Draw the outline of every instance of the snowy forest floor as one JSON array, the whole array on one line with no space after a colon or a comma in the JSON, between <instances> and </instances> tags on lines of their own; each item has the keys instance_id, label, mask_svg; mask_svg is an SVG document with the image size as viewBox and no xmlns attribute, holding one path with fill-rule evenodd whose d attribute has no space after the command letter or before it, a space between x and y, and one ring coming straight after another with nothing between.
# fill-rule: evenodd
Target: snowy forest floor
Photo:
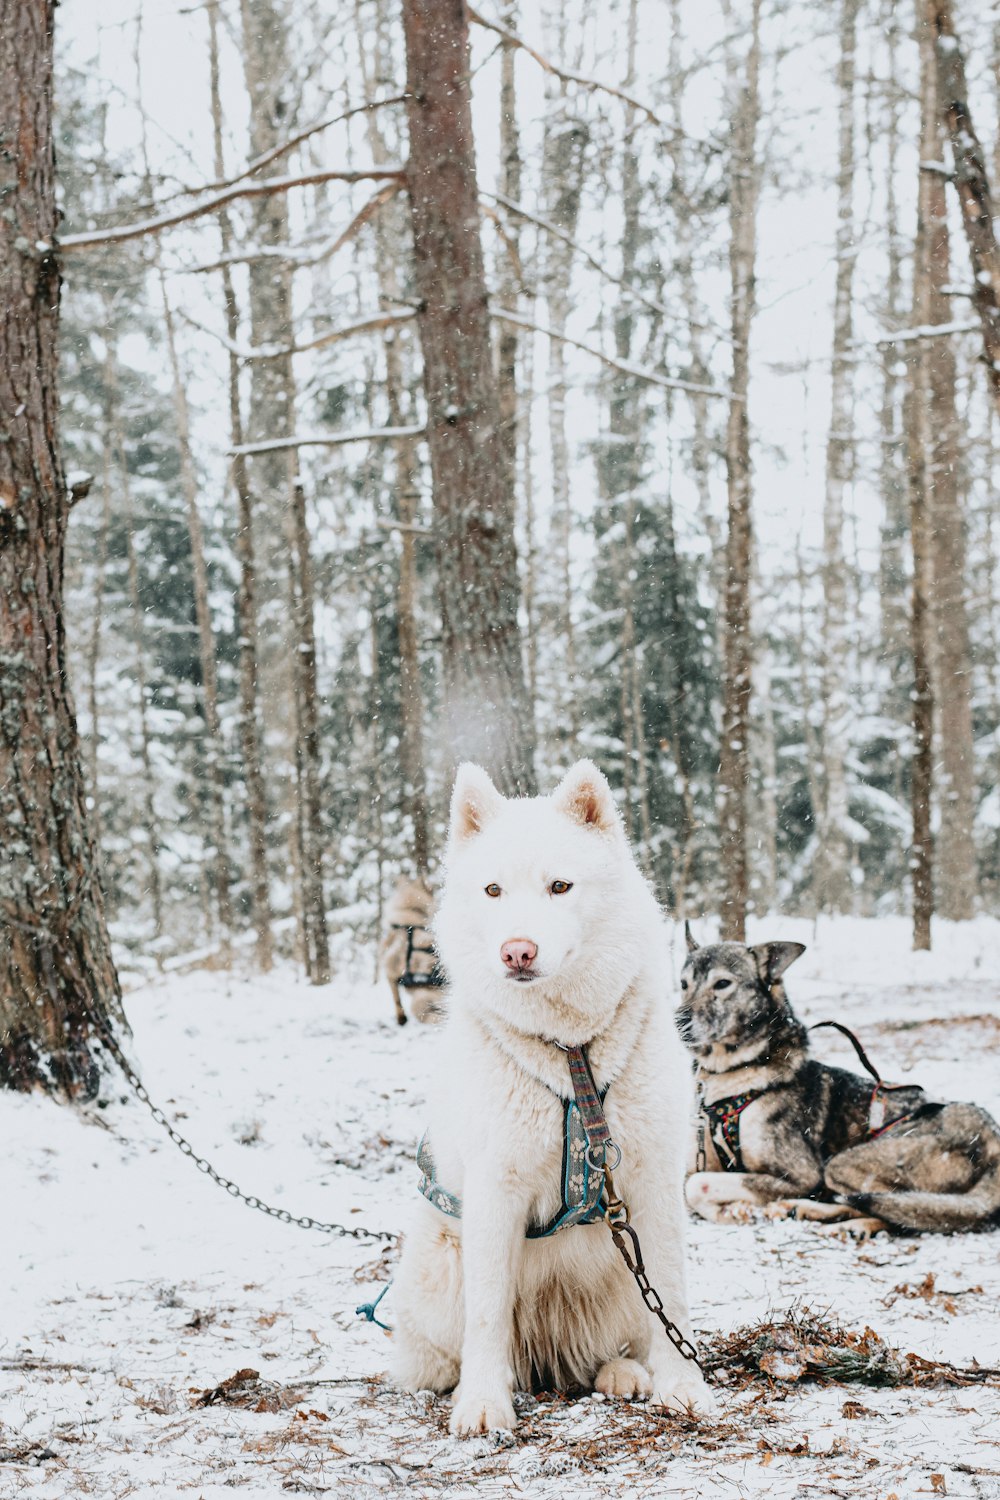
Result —
<instances>
[{"instance_id":1,"label":"snowy forest floor","mask_svg":"<svg viewBox=\"0 0 1000 1500\"><path fill-rule=\"evenodd\" d=\"M47 1500L65 1496L246 1495L653 1496L1000 1496L1000 1388L988 1385L926 1389L733 1380L721 1389L722 1423L703 1428L595 1397L521 1398L524 1421L512 1440L457 1442L447 1435L447 1403L397 1394L386 1381L387 1335L354 1315L390 1273L394 1255L368 1243L330 1239L253 1214L198 1174L117 1080L110 1105L76 1111L39 1099L0 1095L4 1266L0 1298L0 1494ZM397 1228L416 1184L413 1160L434 1029L394 1026L388 991L357 981L311 990L289 968L265 979L202 971L147 984L127 995L136 1058L151 1094L196 1146L246 1189L293 1211L381 1228ZM703 1342L802 1308L929 1359L1000 1366L1000 1235L853 1240L804 1223L764 1221L737 1225L690 1225L690 1279L695 1325ZM975 1099L1000 1116L1000 1006L992 966L1000 928L990 921L937 934L934 955L910 955L904 922L769 923L766 936L801 937L812 949L789 976L790 995L805 1019L838 1018L857 1029L887 1078L915 1080L940 1096ZM242 1406L198 1399L244 1368L259 1372ZM847 1047L825 1033L819 1055L853 1066Z\"/></svg>"}]
</instances>

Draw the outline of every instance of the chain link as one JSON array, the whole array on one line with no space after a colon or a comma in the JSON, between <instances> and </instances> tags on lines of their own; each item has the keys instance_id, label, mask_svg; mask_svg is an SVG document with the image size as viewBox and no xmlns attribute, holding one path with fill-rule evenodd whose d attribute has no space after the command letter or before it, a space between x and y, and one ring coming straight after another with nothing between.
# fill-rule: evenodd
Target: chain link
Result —
<instances>
[{"instance_id":1,"label":"chain link","mask_svg":"<svg viewBox=\"0 0 1000 1500\"><path fill-rule=\"evenodd\" d=\"M611 1226L612 1237L636 1283L646 1307L661 1323L670 1341L682 1356L702 1368L697 1349L678 1326L666 1314L662 1300L655 1288L651 1286L644 1267L638 1237L630 1225L622 1224L617 1227ZM630 1236L635 1248L635 1259L631 1254L623 1236L622 1229Z\"/></svg>"},{"instance_id":2,"label":"chain link","mask_svg":"<svg viewBox=\"0 0 1000 1500\"><path fill-rule=\"evenodd\" d=\"M639 1238L631 1224L628 1206L617 1194L610 1168L605 1163L604 1170L605 1185L602 1197L604 1218L610 1230L614 1242L636 1282L645 1306L660 1321L669 1340L684 1358L695 1363L704 1372L695 1346L665 1312L662 1299L646 1275ZM631 1241L634 1253L629 1249L625 1239L626 1234Z\"/></svg>"},{"instance_id":3,"label":"chain link","mask_svg":"<svg viewBox=\"0 0 1000 1500\"><path fill-rule=\"evenodd\" d=\"M129 1064L115 1037L102 1026L100 1038L120 1067L138 1099L146 1106L155 1122L163 1128L170 1139L184 1155L193 1161L197 1169L226 1191L234 1199L280 1222L341 1237L395 1243L400 1237L391 1231L374 1231L359 1225L351 1227L315 1219L307 1215L294 1215L288 1209L272 1207L254 1194L246 1194L236 1182L220 1173L207 1158L198 1155L192 1145L171 1123L162 1109L154 1104L141 1080Z\"/></svg>"}]
</instances>

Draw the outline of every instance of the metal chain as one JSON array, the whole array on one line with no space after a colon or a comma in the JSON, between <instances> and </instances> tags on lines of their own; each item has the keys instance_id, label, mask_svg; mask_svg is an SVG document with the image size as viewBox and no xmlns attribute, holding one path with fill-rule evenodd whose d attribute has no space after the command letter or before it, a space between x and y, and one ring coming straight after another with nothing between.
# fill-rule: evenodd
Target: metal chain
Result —
<instances>
[{"instance_id":1,"label":"metal chain","mask_svg":"<svg viewBox=\"0 0 1000 1500\"><path fill-rule=\"evenodd\" d=\"M230 1196L280 1222L337 1236L394 1243L400 1238L397 1234L387 1231L374 1231L361 1226L348 1227L336 1223L317 1220L307 1215L297 1216L286 1209L273 1207L255 1195L245 1193L236 1183L219 1172L206 1157L197 1155L191 1143L175 1129L162 1109L153 1103L141 1080L129 1064L115 1037L102 1025L101 1040L115 1059L139 1100L146 1106L155 1122L160 1125L182 1153L193 1161L197 1169L226 1191Z\"/></svg>"},{"instance_id":2,"label":"metal chain","mask_svg":"<svg viewBox=\"0 0 1000 1500\"><path fill-rule=\"evenodd\" d=\"M669 1340L684 1358L694 1363L704 1372L695 1346L665 1312L662 1299L647 1277L638 1236L631 1224L628 1206L617 1195L610 1169L605 1165L604 1217L616 1246L635 1280L647 1309L659 1320ZM625 1241L625 1234L632 1241L634 1256Z\"/></svg>"}]
</instances>

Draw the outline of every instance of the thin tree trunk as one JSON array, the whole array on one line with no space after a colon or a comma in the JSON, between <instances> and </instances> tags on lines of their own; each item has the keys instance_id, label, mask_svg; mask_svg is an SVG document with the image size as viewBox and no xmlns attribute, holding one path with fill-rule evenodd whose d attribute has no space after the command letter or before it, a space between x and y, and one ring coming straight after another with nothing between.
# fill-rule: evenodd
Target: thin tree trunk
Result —
<instances>
[{"instance_id":1,"label":"thin tree trunk","mask_svg":"<svg viewBox=\"0 0 1000 1500\"><path fill-rule=\"evenodd\" d=\"M292 855L300 884L296 899L301 916L299 943L309 978L317 984L328 974L326 913L322 898L322 842L313 846L320 830L305 809L319 805L319 787L309 779L318 774L317 755L307 748L309 703L316 696L315 660L295 631L306 607L312 620L312 591L303 581L302 568L310 573L309 540L297 527L296 454L290 450L257 456L253 472L264 524L270 533L284 537L288 570L283 578L280 567L258 570L257 579L272 611L280 610L284 588L289 606L287 624L275 630L267 662L261 666L269 709L280 721L279 705L283 702L294 749L295 785L285 801L299 845ZM241 0L244 75L250 102L250 145L254 159L274 149L287 136L292 118L288 98L294 83L288 53L288 12L282 0ZM248 438L291 436L294 428L296 388L291 354L252 363ZM250 264L249 278L252 344L287 344L293 328L292 273L287 261L268 258ZM258 200L252 214L253 243L274 248L289 242L288 204L282 194Z\"/></svg>"},{"instance_id":2,"label":"thin tree trunk","mask_svg":"<svg viewBox=\"0 0 1000 1500\"><path fill-rule=\"evenodd\" d=\"M0 446L0 837L3 849L0 908L0 1086L26 1090L38 1087L69 1097L96 1093L99 1077L97 1038L102 1028L125 1024L87 814L78 730L68 683L63 601L63 570L69 503L58 437L58 326L60 279L55 249L56 219L52 121L54 4L0 0L0 120L17 149L0 152L0 306L0 406L7 438Z\"/></svg>"},{"instance_id":3,"label":"thin tree trunk","mask_svg":"<svg viewBox=\"0 0 1000 1500\"><path fill-rule=\"evenodd\" d=\"M501 443L507 468L507 484L512 494L516 493L518 438L518 369L519 333L516 325L502 321L497 339L497 372ZM501 192L510 200L520 203L522 171L516 108L515 69L516 48L505 42L502 46L499 131L501 172L500 181ZM511 214L505 228L506 243L502 253L498 287L501 306L518 312L521 289L521 277L518 270L520 239L518 217ZM513 31L517 30L517 0L507 6L502 18L504 26Z\"/></svg>"},{"instance_id":4,"label":"thin tree trunk","mask_svg":"<svg viewBox=\"0 0 1000 1500\"><path fill-rule=\"evenodd\" d=\"M567 399L566 348L559 338L548 340L548 419L552 482L551 522L552 552L557 567L556 616L561 644L559 674L555 689L560 708L559 732L564 752L572 757L580 729L580 696L578 692L571 564L573 520L566 410ZM572 239L578 224L588 132L584 123L567 115L564 97L560 97L552 119L547 122L543 150L543 175L549 190L546 217ZM545 247L544 274L549 326L558 332L565 330L569 314L573 250L565 241L550 236Z\"/></svg>"},{"instance_id":5,"label":"thin tree trunk","mask_svg":"<svg viewBox=\"0 0 1000 1500\"><path fill-rule=\"evenodd\" d=\"M140 756L142 768L142 801L148 859L148 876L153 915L154 936L159 939L163 933L162 888L159 864L160 839L159 820L155 804L156 781L153 769L147 700L146 650L144 636L144 617L140 591L131 485L120 405L116 340L109 333L105 373L108 395L108 453L114 460L121 486L126 544L127 583L129 606L129 631L132 642L140 737ZM110 308L107 313L109 331L112 327Z\"/></svg>"},{"instance_id":6,"label":"thin tree trunk","mask_svg":"<svg viewBox=\"0 0 1000 1500\"><path fill-rule=\"evenodd\" d=\"M967 920L973 917L977 879L973 826L975 810L975 760L972 711L972 668L966 594L966 543L959 434L955 398L957 372L953 340L941 337L927 341L926 359L930 413L930 449L927 455L932 578L933 692L937 712L940 822L935 854L936 903L941 915L951 920ZM949 323L952 317L947 294L951 268L945 180L939 172L924 172L927 205L926 248L929 275L928 324ZM926 105L935 122L936 146L932 160L941 159L943 143L933 63L928 67L926 85L935 95Z\"/></svg>"},{"instance_id":7,"label":"thin tree trunk","mask_svg":"<svg viewBox=\"0 0 1000 1500\"><path fill-rule=\"evenodd\" d=\"M100 850L101 836L101 799L99 789L99 753L100 731L98 688L97 684L104 614L111 507L111 424L106 406L101 491L101 514L98 533L90 636L86 659L87 694L90 728L87 744L87 765L86 780L92 800L91 824L95 844Z\"/></svg>"},{"instance_id":8,"label":"thin tree trunk","mask_svg":"<svg viewBox=\"0 0 1000 1500\"><path fill-rule=\"evenodd\" d=\"M328 984L330 977L330 962L322 863L323 835L320 799L321 762L318 727L318 699L315 630L314 625L315 603L305 496L302 484L296 483L293 490L294 563L298 589L295 605L297 655L300 660L302 749L303 761L303 898L310 925L310 979L313 984Z\"/></svg>"},{"instance_id":9,"label":"thin tree trunk","mask_svg":"<svg viewBox=\"0 0 1000 1500\"><path fill-rule=\"evenodd\" d=\"M419 499L419 464L415 441L410 437L395 442L395 493L400 530L400 556L396 605L400 682L400 753L404 811L409 817L411 832L410 857L417 876L427 876L431 863L428 793L424 751L423 692L419 660L417 610L418 584L415 526ZM404 410L405 375L402 346L396 330L388 329L384 341L387 410L390 427L402 427L413 415ZM398 301L401 290L398 272L399 242L389 234L397 215L388 211L378 216L374 226L380 282L384 299L390 307ZM368 111L366 122L373 163L380 166L391 159L376 111ZM378 75L386 75L391 66L384 27L379 29ZM367 98L376 96L377 80L369 75L364 49L360 48ZM358 10L359 42L365 19Z\"/></svg>"},{"instance_id":10,"label":"thin tree trunk","mask_svg":"<svg viewBox=\"0 0 1000 1500\"><path fill-rule=\"evenodd\" d=\"M955 31L952 0L927 0L926 19L936 40L935 49L939 105L953 148L955 184L958 192L973 276L973 303L980 317L987 374L996 409L1000 413L1000 254L994 226L994 209L984 152L973 127L963 56Z\"/></svg>"},{"instance_id":11,"label":"thin tree trunk","mask_svg":"<svg viewBox=\"0 0 1000 1500\"><path fill-rule=\"evenodd\" d=\"M853 200L855 167L854 116L855 47L859 0L840 0L840 51L837 74L839 102L838 203L830 424L827 444L824 513L824 600L822 676L823 730L822 748L823 790L814 873L817 909L844 912L851 902L846 765L849 742L847 584L844 545L844 496L853 471L852 373L853 277L856 257Z\"/></svg>"},{"instance_id":12,"label":"thin tree trunk","mask_svg":"<svg viewBox=\"0 0 1000 1500\"><path fill-rule=\"evenodd\" d=\"M880 485L883 507L880 541L879 582L882 652L891 689L896 688L909 657L909 631L905 555L908 526L907 511L908 503L904 435L902 429L902 388L899 347L888 342L882 349L882 395L880 413ZM887 272L885 291L885 323L893 333L904 323L902 276L902 242L897 188L903 91L898 81L899 19L895 0L885 0L881 21L888 43L887 83L886 162L884 175ZM901 781L894 790L901 796Z\"/></svg>"},{"instance_id":13,"label":"thin tree trunk","mask_svg":"<svg viewBox=\"0 0 1000 1500\"><path fill-rule=\"evenodd\" d=\"M175 323L162 268L157 267L168 354L172 378L181 475L191 553L205 723L205 751L211 836L214 847L212 856L213 884L223 952L228 958L232 932L232 912L229 869L230 865L225 808L225 771L221 723L218 704L218 682L214 634L208 599L208 579L202 522L198 502L198 489L191 446L189 411L177 348Z\"/></svg>"},{"instance_id":14,"label":"thin tree trunk","mask_svg":"<svg viewBox=\"0 0 1000 1500\"><path fill-rule=\"evenodd\" d=\"M931 808L933 789L933 742L934 708L931 673L930 608L932 577L929 454L930 443L929 340L920 339L912 342L907 422L910 523L913 564L911 635L914 683L912 701L913 756L911 774L912 845L910 857L913 897L913 948L930 949L934 895ZM913 325L923 327L929 320L931 305L930 234L931 212L930 172L919 169L918 222L914 256ZM932 160L938 138L930 35L923 35L921 47L921 161Z\"/></svg>"},{"instance_id":15,"label":"thin tree trunk","mask_svg":"<svg viewBox=\"0 0 1000 1500\"><path fill-rule=\"evenodd\" d=\"M755 303L756 218L758 193L757 134L759 120L760 0L753 0L751 34L743 81L738 91L732 135L730 181L730 261L733 362L726 440L728 520L724 606L724 679L719 781L720 793L720 857L723 885L721 923L724 940L745 942L748 901L747 800L750 773L749 724L752 681L751 600L752 564L752 488L749 414L749 346ZM738 76L735 59L730 64L731 84Z\"/></svg>"},{"instance_id":16,"label":"thin tree trunk","mask_svg":"<svg viewBox=\"0 0 1000 1500\"><path fill-rule=\"evenodd\" d=\"M520 593L513 531L514 505L499 439L499 407L493 374L474 161L469 90L468 21L464 0L403 0L403 20L407 58L407 107L410 135L409 187L414 243L414 279L419 302L418 325L423 349L428 439L432 471L447 724L444 740L453 756L482 758L506 793L535 791L530 709L525 685L518 615Z\"/></svg>"},{"instance_id":17,"label":"thin tree trunk","mask_svg":"<svg viewBox=\"0 0 1000 1500\"><path fill-rule=\"evenodd\" d=\"M262 767L258 713L258 634L256 565L253 532L253 499L246 457L237 452L232 465L232 478L237 500L236 551L240 569L238 592L241 732L250 860L251 918L256 937L255 953L258 969L267 973L274 963L267 861L267 801ZM240 396L240 362L232 350L239 336L239 313L230 267L225 263L234 242L229 214L223 209L218 213L223 264L222 277L227 334L231 348L228 361L230 433L233 447L239 449L245 441ZM218 0L212 0L208 8L210 45L210 81L216 180L224 180L223 121L220 88L218 36Z\"/></svg>"}]
</instances>

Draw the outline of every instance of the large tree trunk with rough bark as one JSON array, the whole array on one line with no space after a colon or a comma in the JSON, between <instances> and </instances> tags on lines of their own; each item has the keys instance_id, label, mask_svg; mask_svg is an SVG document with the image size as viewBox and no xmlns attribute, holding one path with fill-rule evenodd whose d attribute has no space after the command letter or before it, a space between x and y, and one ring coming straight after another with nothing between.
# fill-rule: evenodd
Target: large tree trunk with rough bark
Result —
<instances>
[{"instance_id":1,"label":"large tree trunk with rough bark","mask_svg":"<svg viewBox=\"0 0 1000 1500\"><path fill-rule=\"evenodd\" d=\"M846 767L849 739L847 608L847 583L843 540L845 492L852 476L854 454L852 411L853 274L856 256L853 203L855 169L854 126L855 43L859 0L841 0L838 75L839 106L836 257L830 423L827 444L824 506L822 698L823 716L822 763L822 801L817 813L817 851L814 869L816 909L838 912L848 909L851 894Z\"/></svg>"},{"instance_id":2,"label":"large tree trunk with rough bark","mask_svg":"<svg viewBox=\"0 0 1000 1500\"><path fill-rule=\"evenodd\" d=\"M722 880L721 930L724 940L744 942L748 901L747 800L750 771L750 707L752 679L751 604L752 555L750 426L747 401L749 385L749 345L755 302L756 219L759 171L756 160L756 141L759 118L760 0L753 0L751 37L733 120L730 178L730 251L732 359L731 395L726 434L728 517L724 603L724 673L719 782L720 800L720 856ZM732 84L740 75L735 64L730 70Z\"/></svg>"},{"instance_id":3,"label":"large tree trunk with rough bark","mask_svg":"<svg viewBox=\"0 0 1000 1500\"><path fill-rule=\"evenodd\" d=\"M996 210L989 183L985 153L976 134L971 116L963 55L956 35L951 0L927 0L927 20L935 40L939 105L950 138L954 159L954 180L960 200L973 277L973 303L980 317L986 368L993 399L1000 413L1000 249L997 242L994 217Z\"/></svg>"},{"instance_id":4,"label":"large tree trunk with rough bark","mask_svg":"<svg viewBox=\"0 0 1000 1500\"><path fill-rule=\"evenodd\" d=\"M441 647L445 678L445 743L452 756L483 761L506 793L535 791L530 708L525 684L518 622L519 586L513 529L514 501L501 443L498 400L492 364L473 149L469 87L468 21L464 0L404 0L403 15L407 62L410 157L408 171L429 445L434 492L435 544L442 623Z\"/></svg>"},{"instance_id":5,"label":"large tree trunk with rough bark","mask_svg":"<svg viewBox=\"0 0 1000 1500\"><path fill-rule=\"evenodd\" d=\"M69 1096L95 1094L99 1081L99 1029L124 1022L87 815L77 726L67 680L63 596L64 547L70 505L59 446L57 381L60 278L54 243L56 227L52 105L53 5L50 0L0 0L0 195L5 203L0 225L0 413L5 435L0 447L0 1058L0 1085L21 1089L40 1087Z\"/></svg>"}]
</instances>

